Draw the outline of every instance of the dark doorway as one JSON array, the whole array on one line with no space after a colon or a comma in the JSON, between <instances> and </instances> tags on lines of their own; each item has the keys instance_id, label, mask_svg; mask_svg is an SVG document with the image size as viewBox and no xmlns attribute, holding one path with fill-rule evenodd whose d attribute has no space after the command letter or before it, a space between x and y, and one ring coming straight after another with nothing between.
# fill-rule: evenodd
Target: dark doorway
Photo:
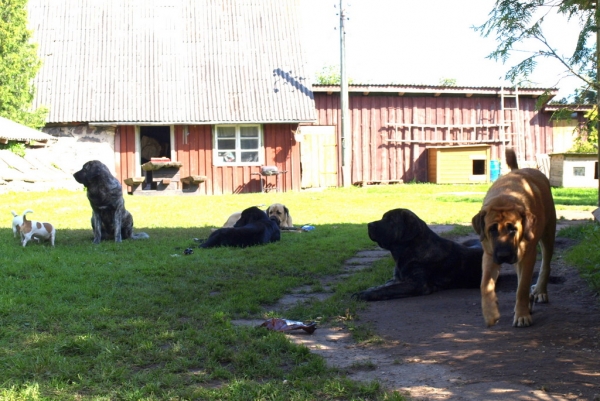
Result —
<instances>
[{"instance_id":1,"label":"dark doorway","mask_svg":"<svg viewBox=\"0 0 600 401\"><path fill-rule=\"evenodd\" d=\"M170 146L170 126L140 126L140 148L141 164L149 162L152 157L163 157L170 158L171 151Z\"/></svg>"},{"instance_id":2,"label":"dark doorway","mask_svg":"<svg viewBox=\"0 0 600 401\"><path fill-rule=\"evenodd\" d=\"M170 142L170 126L140 126L139 132L140 138L140 159L141 165L151 161L151 158L160 158L162 157L170 159L171 155ZM143 185L143 189L148 190L153 189L153 190L157 189L157 183L152 181L152 171L147 171L141 170L146 179Z\"/></svg>"}]
</instances>

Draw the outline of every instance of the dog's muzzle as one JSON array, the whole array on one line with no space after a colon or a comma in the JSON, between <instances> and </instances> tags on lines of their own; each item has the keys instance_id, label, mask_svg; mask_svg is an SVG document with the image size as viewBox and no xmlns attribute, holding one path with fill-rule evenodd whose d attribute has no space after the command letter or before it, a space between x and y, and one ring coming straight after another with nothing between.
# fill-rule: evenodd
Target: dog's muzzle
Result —
<instances>
[{"instance_id":1,"label":"dog's muzzle","mask_svg":"<svg viewBox=\"0 0 600 401\"><path fill-rule=\"evenodd\" d=\"M280 226L280 222L281 224L280 220L277 216L273 215L269 217L269 221L270 220L276 223L279 228Z\"/></svg>"},{"instance_id":2,"label":"dog's muzzle","mask_svg":"<svg viewBox=\"0 0 600 401\"><path fill-rule=\"evenodd\" d=\"M493 257L494 263L499 264L499 265L505 263L509 264L513 264L517 262L518 257L516 252L512 246L507 244L498 244L494 250Z\"/></svg>"},{"instance_id":3,"label":"dog's muzzle","mask_svg":"<svg viewBox=\"0 0 600 401\"><path fill-rule=\"evenodd\" d=\"M375 238L376 227L374 223L375 222L372 222L367 224L368 229L368 233L369 237L372 241L377 242L377 241Z\"/></svg>"}]
</instances>

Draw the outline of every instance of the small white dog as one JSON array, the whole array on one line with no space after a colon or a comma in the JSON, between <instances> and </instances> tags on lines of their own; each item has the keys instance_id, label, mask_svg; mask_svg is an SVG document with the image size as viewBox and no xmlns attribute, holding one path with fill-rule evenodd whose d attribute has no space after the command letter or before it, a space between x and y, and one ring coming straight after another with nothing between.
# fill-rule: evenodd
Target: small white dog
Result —
<instances>
[{"instance_id":1,"label":"small white dog","mask_svg":"<svg viewBox=\"0 0 600 401\"><path fill-rule=\"evenodd\" d=\"M53 248L55 239L56 231L52 224L45 222L30 221L26 219L26 215L23 213L23 221L19 228L22 242L22 246L25 247L28 241L30 241L32 238L39 242L40 239L49 240Z\"/></svg>"},{"instance_id":2,"label":"small white dog","mask_svg":"<svg viewBox=\"0 0 600 401\"><path fill-rule=\"evenodd\" d=\"M33 213L33 211L29 209L27 209L20 215L13 211L11 211L13 218L12 225L13 235L16 239L17 236L20 232L20 227L23 223L23 219L25 215L29 213Z\"/></svg>"}]
</instances>

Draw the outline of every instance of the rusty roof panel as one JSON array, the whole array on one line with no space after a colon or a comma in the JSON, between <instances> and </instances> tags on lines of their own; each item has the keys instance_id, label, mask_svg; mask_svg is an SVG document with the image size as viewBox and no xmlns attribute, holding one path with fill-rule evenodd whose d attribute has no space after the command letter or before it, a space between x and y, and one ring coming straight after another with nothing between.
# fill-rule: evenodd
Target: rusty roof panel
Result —
<instances>
[{"instance_id":1,"label":"rusty roof panel","mask_svg":"<svg viewBox=\"0 0 600 401\"><path fill-rule=\"evenodd\" d=\"M73 121L135 123L197 123L290 122L315 120L313 94L306 73L298 18L298 0L284 0L275 2L256 0L72 0L29 0L30 22L43 64L35 83L37 90L34 106L45 105L50 108L48 123Z\"/></svg>"}]
</instances>

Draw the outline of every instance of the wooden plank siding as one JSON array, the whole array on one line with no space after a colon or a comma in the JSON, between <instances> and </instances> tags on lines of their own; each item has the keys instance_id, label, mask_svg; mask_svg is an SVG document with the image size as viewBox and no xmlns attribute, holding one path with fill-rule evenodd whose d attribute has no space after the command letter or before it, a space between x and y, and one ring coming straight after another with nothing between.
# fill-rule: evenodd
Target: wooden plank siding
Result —
<instances>
[{"instance_id":1,"label":"wooden plank siding","mask_svg":"<svg viewBox=\"0 0 600 401\"><path fill-rule=\"evenodd\" d=\"M276 180L275 176L265 177L251 174L260 172L260 166L213 166L212 137L213 125L192 125L188 126L176 125L174 129L176 160L184 164L180 169L180 177L186 177L192 175L203 175L207 177L206 181L199 186L197 194L210 195L260 192L261 188L259 179L265 180L264 187L268 190L275 190ZM279 187L282 192L293 190L299 191L301 182L299 144L295 141L293 133L297 128L297 124L263 124L265 159L265 165L276 166L281 171L287 171L279 176ZM135 126L119 126L116 131L115 139L116 167L117 178L122 182L126 178L140 175L135 169ZM128 187L123 184L124 190Z\"/></svg>"},{"instance_id":2,"label":"wooden plank siding","mask_svg":"<svg viewBox=\"0 0 600 401\"><path fill-rule=\"evenodd\" d=\"M140 176L140 174L134 174L135 170L135 126L118 126L115 131L115 139L114 143L115 159L116 163L115 168L116 177L122 184L124 179L129 177ZM125 191L127 188L125 184L122 185Z\"/></svg>"},{"instance_id":3,"label":"wooden plank siding","mask_svg":"<svg viewBox=\"0 0 600 401\"><path fill-rule=\"evenodd\" d=\"M490 182L490 168L489 145L476 146L432 147L427 149L428 163L428 181L432 183L443 184L470 183ZM473 172L474 160L480 161L484 163L484 169L477 175Z\"/></svg>"},{"instance_id":4,"label":"wooden plank siding","mask_svg":"<svg viewBox=\"0 0 600 401\"><path fill-rule=\"evenodd\" d=\"M490 144L490 159L503 159L499 127L473 127L477 125L497 125L500 120L500 99L496 96L437 96L431 95L401 96L391 93L370 93L366 95L352 91L349 96L349 116L352 138L352 162L351 177L352 183L402 180L406 182L415 181L426 182L428 178L428 168L427 147L445 145L450 146L484 144ZM524 137L524 150L518 156L520 160L535 162L537 154L551 153L553 148L551 113L541 112L535 109L536 97L519 96L520 123ZM339 94L315 91L314 95L318 121L313 125L335 125L338 138L338 158L342 161L341 120ZM506 132L507 146L516 146L518 138L513 124ZM505 110L505 121L516 120L516 111ZM418 124L427 126L396 127L390 124ZM341 162L338 168L338 185L342 185ZM464 125L466 128L442 127L445 125ZM444 140L461 141L460 143L444 144ZM396 142L387 140L394 138L402 140Z\"/></svg>"}]
</instances>

